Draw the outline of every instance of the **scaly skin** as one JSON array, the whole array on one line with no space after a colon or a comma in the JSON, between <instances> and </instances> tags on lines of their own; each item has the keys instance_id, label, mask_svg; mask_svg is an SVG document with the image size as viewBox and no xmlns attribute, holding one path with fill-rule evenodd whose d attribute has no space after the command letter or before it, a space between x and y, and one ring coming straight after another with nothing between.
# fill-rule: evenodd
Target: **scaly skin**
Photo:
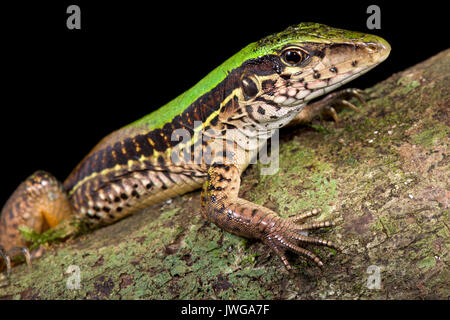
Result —
<instances>
[{"instance_id":1,"label":"scaly skin","mask_svg":"<svg viewBox=\"0 0 450 320\"><path fill-rule=\"evenodd\" d=\"M287 125L295 125L309 122L317 115L338 119L333 105L355 108L345 100L360 93L353 89L335 92L321 101L307 104L311 99L323 95L373 68L388 56L391 47L387 42L376 36L336 29L313 23L304 23L250 44L213 71L192 88L153 113L107 136L93 149L73 171L62 185L48 173L37 172L20 185L3 208L0 219L0 254L8 261L8 249L27 246L17 228L23 224L38 232L43 232L69 217L83 220L90 225L109 224L142 208L203 186L201 215L225 230L246 237L260 239L276 252L288 270L292 269L283 252L288 250L307 256L321 266L322 262L315 255L299 246L299 243L310 243L334 247L331 242L303 235L305 231L330 226L331 222L297 224L318 213L317 209L294 218L283 219L274 212L238 197L241 174L259 151L263 142L271 138L275 130Z\"/></svg>"}]
</instances>

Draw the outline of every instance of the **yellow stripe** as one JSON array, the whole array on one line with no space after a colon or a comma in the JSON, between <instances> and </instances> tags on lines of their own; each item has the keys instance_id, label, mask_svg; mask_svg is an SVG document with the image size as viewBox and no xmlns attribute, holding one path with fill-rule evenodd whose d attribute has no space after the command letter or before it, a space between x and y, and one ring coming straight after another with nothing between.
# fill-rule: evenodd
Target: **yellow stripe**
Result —
<instances>
[{"instance_id":1,"label":"yellow stripe","mask_svg":"<svg viewBox=\"0 0 450 320\"><path fill-rule=\"evenodd\" d=\"M100 175L106 175L112 172L121 170L127 168L127 166L130 170L132 166L137 163L141 163L145 161L149 161L157 167L156 163L159 156L163 155L165 160L169 159L173 148L167 148L164 154L155 150L152 155L147 157L143 156L140 157L139 160L128 160L127 165L121 165L117 164L112 168L103 169L103 170L99 172L95 172L76 183L74 187L70 190L69 195L70 196L84 183L89 180L94 178ZM220 112L225 105L232 99L236 96L240 97L241 92L241 88L236 88L224 99L220 105L220 108L209 115L209 116L202 125L197 128L194 128L194 134L190 141L184 145L180 143L176 147L180 150L184 148L189 147L198 139L198 135L204 128L208 126L211 122ZM154 146L154 142L152 140L148 139L150 143Z\"/></svg>"},{"instance_id":2,"label":"yellow stripe","mask_svg":"<svg viewBox=\"0 0 450 320\"><path fill-rule=\"evenodd\" d=\"M188 148L193 145L198 138L198 134L211 123L211 122L221 111L224 106L232 99L236 96L239 97L241 92L241 88L236 88L224 99L220 105L219 109L210 114L208 118L202 123L202 126L197 127L199 128L194 128L194 134L189 143L183 144L178 144L177 147L180 150L184 148Z\"/></svg>"}]
</instances>

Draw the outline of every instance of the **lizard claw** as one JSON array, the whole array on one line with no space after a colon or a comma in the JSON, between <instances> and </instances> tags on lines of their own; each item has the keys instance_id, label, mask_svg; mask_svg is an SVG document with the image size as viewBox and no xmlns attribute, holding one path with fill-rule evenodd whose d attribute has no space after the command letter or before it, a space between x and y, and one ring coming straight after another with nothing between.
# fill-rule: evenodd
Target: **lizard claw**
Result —
<instances>
[{"instance_id":1,"label":"lizard claw","mask_svg":"<svg viewBox=\"0 0 450 320\"><path fill-rule=\"evenodd\" d=\"M359 112L359 110L355 105L348 101L352 98L355 98L360 101L361 104L365 105L366 101L363 96L365 92L359 89L353 88L348 88L333 93L326 97L323 102L328 104L323 108L322 115L331 117L336 123L340 121L339 120L337 113L338 112L343 109L346 108L350 109L356 112Z\"/></svg>"},{"instance_id":2,"label":"lizard claw","mask_svg":"<svg viewBox=\"0 0 450 320\"><path fill-rule=\"evenodd\" d=\"M321 113L321 115L322 117L327 116L331 117L337 123L339 122L339 118L336 110L334 107L330 106L326 105L328 106L325 106Z\"/></svg>"},{"instance_id":3,"label":"lizard claw","mask_svg":"<svg viewBox=\"0 0 450 320\"><path fill-rule=\"evenodd\" d=\"M11 273L11 261L10 257L7 253L3 246L0 245L0 256L3 260L6 265L6 273L8 277Z\"/></svg>"},{"instance_id":4,"label":"lizard claw","mask_svg":"<svg viewBox=\"0 0 450 320\"><path fill-rule=\"evenodd\" d=\"M11 257L14 257L20 255L20 254L24 256L27 264L30 269L31 267L31 255L28 249L24 247L17 247L17 246L12 248L7 252L4 248L4 247L0 245L0 256L4 261L6 265L6 274L8 278L11 274Z\"/></svg>"},{"instance_id":5,"label":"lizard claw","mask_svg":"<svg viewBox=\"0 0 450 320\"><path fill-rule=\"evenodd\" d=\"M322 267L324 263L315 254L310 251L299 246L298 243L321 245L340 250L332 241L328 241L320 238L308 236L303 233L306 231L334 226L331 221L317 222L297 224L298 222L302 222L306 219L313 216L317 215L322 211L319 209L315 209L300 215L284 219L280 225L280 227L268 233L263 240L278 255L288 271L292 271L293 269L285 255L286 250L305 256L316 263L317 266Z\"/></svg>"}]
</instances>

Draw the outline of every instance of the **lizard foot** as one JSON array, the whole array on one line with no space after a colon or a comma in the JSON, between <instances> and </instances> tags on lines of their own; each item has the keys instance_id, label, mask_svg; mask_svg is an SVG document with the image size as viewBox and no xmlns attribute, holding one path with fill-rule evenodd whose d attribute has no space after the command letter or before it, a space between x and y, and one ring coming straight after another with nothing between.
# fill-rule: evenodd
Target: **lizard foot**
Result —
<instances>
[{"instance_id":1,"label":"lizard foot","mask_svg":"<svg viewBox=\"0 0 450 320\"><path fill-rule=\"evenodd\" d=\"M337 249L333 242L310 236L305 233L311 230L330 227L334 224L330 221L304 223L305 220L320 213L321 209L315 209L294 217L282 218L275 212L269 209L238 197L238 187L240 182L239 169L236 165L220 164L212 164L208 171L208 179L203 186L202 199L202 215L206 218L225 230L244 237L261 239L266 244L279 256L288 272L293 270L285 255L286 250L308 257L321 267L323 263L315 254L299 246L303 244L310 244L326 246Z\"/></svg>"},{"instance_id":2,"label":"lizard foot","mask_svg":"<svg viewBox=\"0 0 450 320\"><path fill-rule=\"evenodd\" d=\"M305 223L301 223L307 218L318 215L321 211L320 209L315 209L313 210L298 216L283 219L278 228L270 231L264 236L263 240L279 257L288 271L292 271L293 269L285 256L285 252L290 251L305 256L315 262L319 267L323 267L323 262L312 252L299 246L300 243L307 244L312 244L325 246L339 250L339 248L331 241L327 241L320 238L313 237L306 235L306 231L334 226L331 221Z\"/></svg>"},{"instance_id":3,"label":"lizard foot","mask_svg":"<svg viewBox=\"0 0 450 320\"><path fill-rule=\"evenodd\" d=\"M10 249L8 252L0 245L0 256L3 260L6 265L6 274L8 278L11 274L11 258L16 256L23 255L29 268L31 268L31 256L29 250L25 247L21 247L17 246Z\"/></svg>"},{"instance_id":4,"label":"lizard foot","mask_svg":"<svg viewBox=\"0 0 450 320\"><path fill-rule=\"evenodd\" d=\"M363 104L367 103L363 97L364 91L353 88L348 88L331 93L321 100L306 105L302 111L288 124L289 126L306 124L312 121L314 118L319 117L322 119L333 119L336 123L339 122L338 112L345 108L348 108L358 112L358 108L353 104L348 101L352 98L356 98Z\"/></svg>"},{"instance_id":5,"label":"lizard foot","mask_svg":"<svg viewBox=\"0 0 450 320\"><path fill-rule=\"evenodd\" d=\"M348 88L334 92L328 95L323 99L317 102L312 104L317 110L316 113L323 118L332 118L335 122L339 122L339 119L337 113L343 109L348 108L354 111L359 112L358 108L353 104L348 101L352 98L356 98L363 104L367 103L363 97L364 91L354 88Z\"/></svg>"}]
</instances>

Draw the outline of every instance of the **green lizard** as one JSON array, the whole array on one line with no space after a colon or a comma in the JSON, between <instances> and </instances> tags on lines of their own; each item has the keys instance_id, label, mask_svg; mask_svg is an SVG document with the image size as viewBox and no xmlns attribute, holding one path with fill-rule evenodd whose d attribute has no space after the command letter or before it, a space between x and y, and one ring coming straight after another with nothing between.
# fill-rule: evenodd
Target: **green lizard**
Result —
<instances>
[{"instance_id":1,"label":"green lizard","mask_svg":"<svg viewBox=\"0 0 450 320\"><path fill-rule=\"evenodd\" d=\"M274 212L239 197L240 176L261 147L260 141L270 139L274 131L284 126L310 122L317 115L330 115L336 119L335 104L353 107L347 100L353 96L360 96L356 89L348 89L332 93L319 102L307 103L314 98L323 95L368 71L387 58L391 48L386 41L376 36L333 28L315 23L302 23L249 45L227 60L189 90L145 117L108 135L87 155L62 184L46 172L38 171L21 184L5 204L0 217L0 254L6 262L7 272L11 272L10 257L14 252L22 252L29 262L30 254L19 231L19 226L26 226L39 233L56 226L62 221L71 218L79 219L92 226L109 224L140 209L190 191L203 187L201 214L224 230L246 237L261 239L279 256L287 270L293 269L284 255L286 250L309 257L321 267L323 263L311 252L301 247L301 242L335 247L330 241L305 235L306 231L331 226L331 221L304 223L305 219L319 213L318 209L289 218L282 218Z\"/></svg>"}]
</instances>

